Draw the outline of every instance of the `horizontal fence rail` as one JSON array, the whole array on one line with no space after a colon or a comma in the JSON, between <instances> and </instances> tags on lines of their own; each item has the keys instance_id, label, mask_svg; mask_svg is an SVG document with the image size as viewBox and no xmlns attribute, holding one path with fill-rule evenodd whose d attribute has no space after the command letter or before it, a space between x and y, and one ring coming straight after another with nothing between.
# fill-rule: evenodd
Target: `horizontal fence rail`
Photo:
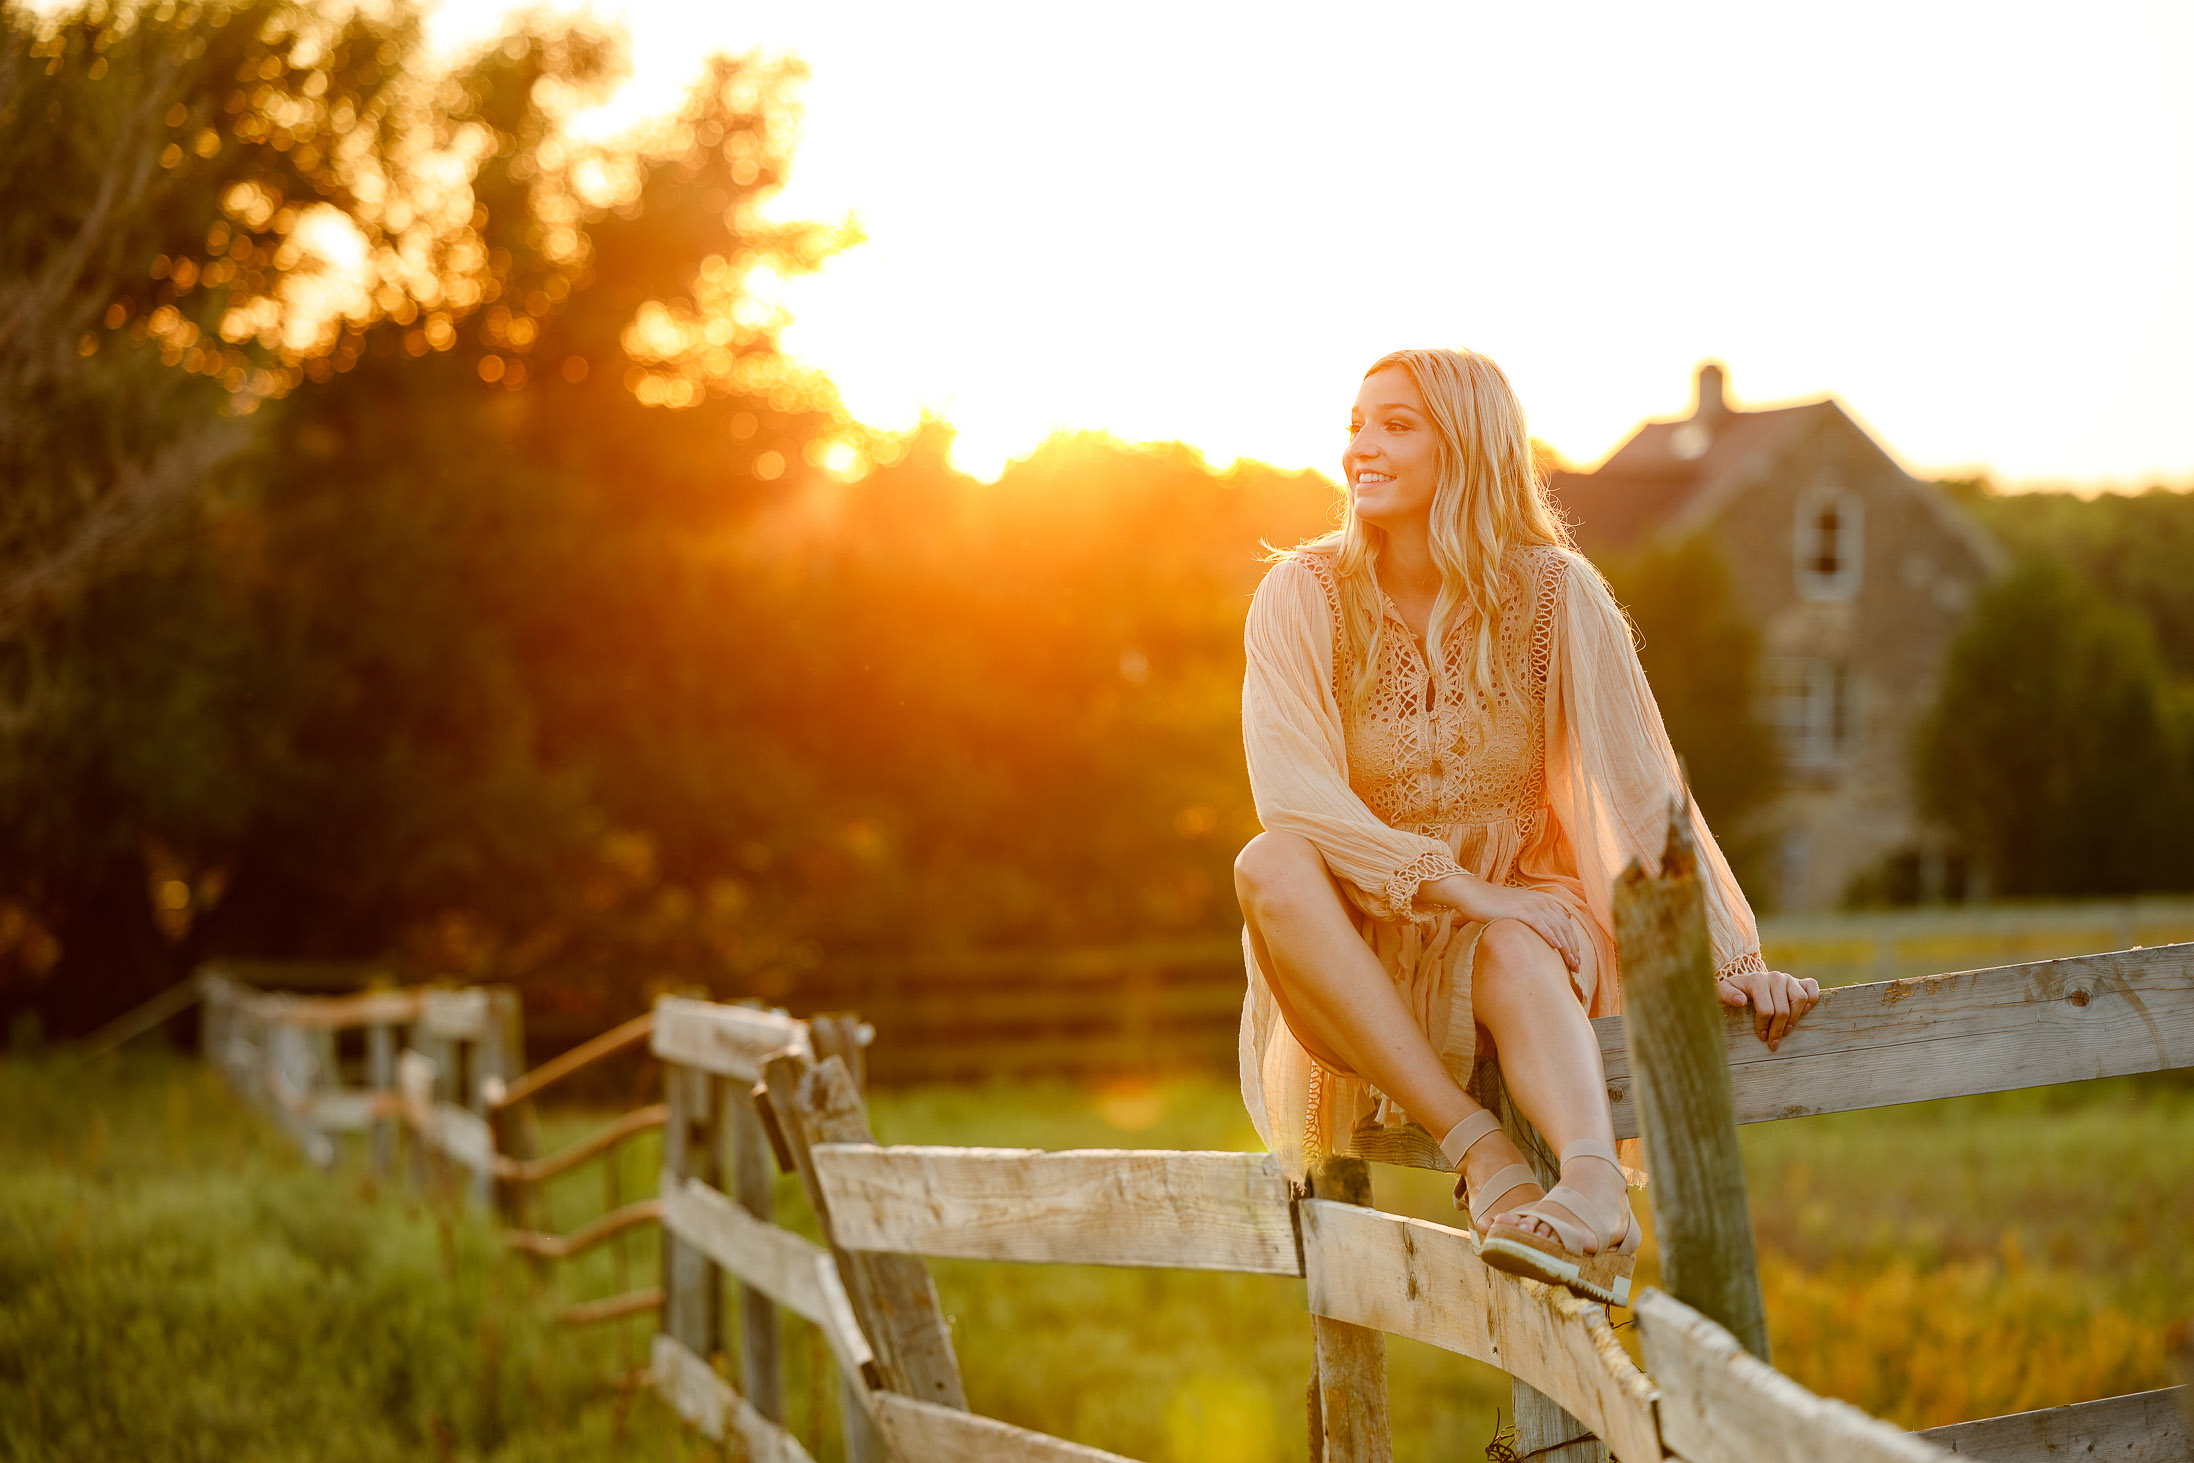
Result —
<instances>
[{"instance_id":1,"label":"horizontal fence rail","mask_svg":"<svg viewBox=\"0 0 2194 1463\"><path fill-rule=\"evenodd\" d=\"M989 1260L1202 1269L1301 1276L1287 1182L1275 1160L1266 1155L1142 1150L1040 1151L827 1144L811 1153L838 1242L849 1248Z\"/></svg>"},{"instance_id":2,"label":"horizontal fence rail","mask_svg":"<svg viewBox=\"0 0 2194 1463\"><path fill-rule=\"evenodd\" d=\"M1756 1038L1749 1010L1727 1013L1725 1041L1740 1124L2194 1066L2194 943L2154 949L2077 957L1825 990L1819 1005L1771 1051ZM1638 1128L1619 1017L1596 1021L1618 1136L1636 1136Z\"/></svg>"}]
</instances>

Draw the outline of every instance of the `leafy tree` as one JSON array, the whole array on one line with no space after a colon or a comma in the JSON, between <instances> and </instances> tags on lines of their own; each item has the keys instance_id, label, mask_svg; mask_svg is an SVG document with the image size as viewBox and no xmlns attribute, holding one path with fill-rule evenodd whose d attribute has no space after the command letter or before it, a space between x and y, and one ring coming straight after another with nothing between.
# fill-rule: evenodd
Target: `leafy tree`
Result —
<instances>
[{"instance_id":1,"label":"leafy tree","mask_svg":"<svg viewBox=\"0 0 2194 1463\"><path fill-rule=\"evenodd\" d=\"M2030 559L1983 593L1948 656L1937 704L1917 735L1914 772L1924 807L1955 830L1988 872L1993 891L2005 895L2121 893L2186 887L2194 877L2194 858L2183 832L2194 813L2194 708L2171 680L2142 616L2110 600L2058 563Z\"/></svg>"},{"instance_id":2,"label":"leafy tree","mask_svg":"<svg viewBox=\"0 0 2194 1463\"><path fill-rule=\"evenodd\" d=\"M1764 893L1764 842L1753 818L1776 796L1781 778L1773 731L1760 719L1758 634L1738 606L1726 561L1710 540L1696 537L1673 543L1655 540L1627 553L1607 556L1600 566L1639 631L1641 659L1676 751L1683 757L1694 795L1721 839L1739 877L1755 895Z\"/></svg>"},{"instance_id":3,"label":"leafy tree","mask_svg":"<svg viewBox=\"0 0 2194 1463\"><path fill-rule=\"evenodd\" d=\"M2179 677L2194 676L2194 492L2154 487L2140 494L2103 493L2085 497L2063 492L2000 494L1988 491L1984 484L1970 484L1964 495L1987 527L2018 555L2050 558L2064 564L2110 598L2139 612L2147 620L2166 662Z\"/></svg>"},{"instance_id":4,"label":"leafy tree","mask_svg":"<svg viewBox=\"0 0 2194 1463\"><path fill-rule=\"evenodd\" d=\"M257 4L76 10L48 21L0 10L0 115L48 124L0 128L0 341L13 391L0 437L12 474L0 571L0 630L16 713L0 731L0 893L59 937L39 998L62 1028L79 1028L155 988L207 949L271 955L379 953L410 930L455 930L458 953L531 932L553 946L576 889L620 866L654 753L686 736L736 760L737 573L711 545L739 518L793 490L840 426L829 391L775 351L776 320L746 289L755 268L797 273L833 247L828 231L760 221L754 205L783 179L791 128L788 67L721 60L681 114L637 141L585 149L563 135L560 117L607 77L615 50L587 32L515 33L446 76L423 66L409 12L362 12L331 23L309 7ZM307 239L335 237L357 257L341 270L313 266ZM696 788L690 779L652 795L673 808Z\"/></svg>"}]
</instances>

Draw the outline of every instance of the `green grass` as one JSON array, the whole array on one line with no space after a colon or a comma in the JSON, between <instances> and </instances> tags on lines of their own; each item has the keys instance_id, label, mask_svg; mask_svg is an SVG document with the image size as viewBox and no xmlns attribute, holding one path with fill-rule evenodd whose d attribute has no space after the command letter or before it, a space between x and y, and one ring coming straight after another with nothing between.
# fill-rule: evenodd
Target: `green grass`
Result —
<instances>
[{"instance_id":1,"label":"green grass","mask_svg":"<svg viewBox=\"0 0 2194 1463\"><path fill-rule=\"evenodd\" d=\"M647 1231L563 1266L544 1295L473 1220L442 1220L403 1191L375 1192L355 1156L334 1176L308 1170L258 1115L239 1109L208 1075L179 1063L146 1061L101 1068L96 1082L49 1063L0 1063L0 1448L23 1458L444 1456L518 1459L699 1452L648 1398L620 1408L599 1383L644 1358L646 1321L552 1333L541 1319L551 1305L653 1283L657 1257ZM2122 1080L1748 1128L1744 1140L1776 1363L1807 1385L1913 1427L2171 1384L2163 1328L2194 1309L2194 1083ZM977 1410L1156 1463L1302 1459L1309 1346L1300 1283L1261 1277L944 1262L932 1266ZM878 1093L873 1122L884 1141L1030 1146L1254 1147L1230 1083L1200 1079L1092 1090L1061 1084ZM1505 1378L1457 1357L1392 1338L1388 1372L1398 1460L1476 1458L1508 1402ZM841 1455L827 1361L810 1327L786 1321L789 1426L825 1461ZM600 1212L613 1195L600 1165L552 1183L533 1222L560 1231ZM1379 1169L1380 1206L1445 1222L1454 1219L1440 1176ZM626 1202L653 1191L656 1148L650 1139L625 1145L613 1192ZM584 1132L605 1114L561 1111L543 1123L550 1149ZM793 1181L782 1180L780 1214L812 1233Z\"/></svg>"},{"instance_id":2,"label":"green grass","mask_svg":"<svg viewBox=\"0 0 2194 1463\"><path fill-rule=\"evenodd\" d=\"M83 1070L57 1058L0 1061L0 1457L25 1460L161 1459L163 1463L253 1463L257 1460L598 1459L637 1447L656 1454L689 1446L668 1415L603 1385L609 1372L547 1325L540 1287L480 1222L375 1186L358 1165L332 1176L310 1168L263 1118L237 1104L208 1069L177 1059L135 1058Z\"/></svg>"}]
</instances>

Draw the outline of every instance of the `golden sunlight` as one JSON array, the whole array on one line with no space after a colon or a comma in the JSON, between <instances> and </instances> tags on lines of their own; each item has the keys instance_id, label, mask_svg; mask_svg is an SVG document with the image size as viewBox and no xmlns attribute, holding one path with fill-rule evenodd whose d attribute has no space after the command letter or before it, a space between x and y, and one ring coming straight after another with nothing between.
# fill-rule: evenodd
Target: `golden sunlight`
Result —
<instances>
[{"instance_id":1,"label":"golden sunlight","mask_svg":"<svg viewBox=\"0 0 2194 1463\"><path fill-rule=\"evenodd\" d=\"M2036 5L1923 8L1864 2L1837 15L1732 4L1552 14L1527 8L1396 5L1321 13L1148 5L1104 9L810 3L756 11L677 0L626 0L601 11L630 25L635 77L583 125L609 133L671 106L710 48L798 55L808 64L803 136L779 217L857 218L867 241L783 290L789 350L830 377L864 421L904 429L930 409L958 428L957 462L986 477L1062 426L1194 444L1219 464L1239 456L1330 469L1336 414L1363 362L1401 343L1471 344L1505 363L1534 413L1534 432L1575 461L1598 459L1642 416L1683 410L1694 362L1722 358L1750 403L1837 394L1923 472L1987 469L2014 483L2134 484L2194 476L2194 360L2183 350L2194 312L2194 98L2170 71L2194 46L2194 10L2180 3L2096 5L2072 28ZM446 0L435 21L446 47L493 32L509 0Z\"/></svg>"}]
</instances>

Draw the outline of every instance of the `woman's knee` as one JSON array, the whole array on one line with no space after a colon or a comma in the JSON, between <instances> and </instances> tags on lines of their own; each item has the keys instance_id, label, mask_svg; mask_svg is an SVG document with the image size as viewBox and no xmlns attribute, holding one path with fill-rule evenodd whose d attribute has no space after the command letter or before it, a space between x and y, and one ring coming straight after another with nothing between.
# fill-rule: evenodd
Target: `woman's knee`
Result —
<instances>
[{"instance_id":1,"label":"woman's knee","mask_svg":"<svg viewBox=\"0 0 2194 1463\"><path fill-rule=\"evenodd\" d=\"M1567 967L1561 956L1530 926L1517 919L1500 919L1490 923L1480 935L1472 977L1474 1004L1483 1010L1497 1009L1509 1000L1539 1001L1549 989L1567 990L1568 980Z\"/></svg>"},{"instance_id":2,"label":"woman's knee","mask_svg":"<svg viewBox=\"0 0 2194 1463\"><path fill-rule=\"evenodd\" d=\"M1252 838L1236 857L1234 868L1236 890L1245 915L1253 918L1301 898L1326 882L1323 858L1308 840L1287 832L1264 831Z\"/></svg>"}]
</instances>

